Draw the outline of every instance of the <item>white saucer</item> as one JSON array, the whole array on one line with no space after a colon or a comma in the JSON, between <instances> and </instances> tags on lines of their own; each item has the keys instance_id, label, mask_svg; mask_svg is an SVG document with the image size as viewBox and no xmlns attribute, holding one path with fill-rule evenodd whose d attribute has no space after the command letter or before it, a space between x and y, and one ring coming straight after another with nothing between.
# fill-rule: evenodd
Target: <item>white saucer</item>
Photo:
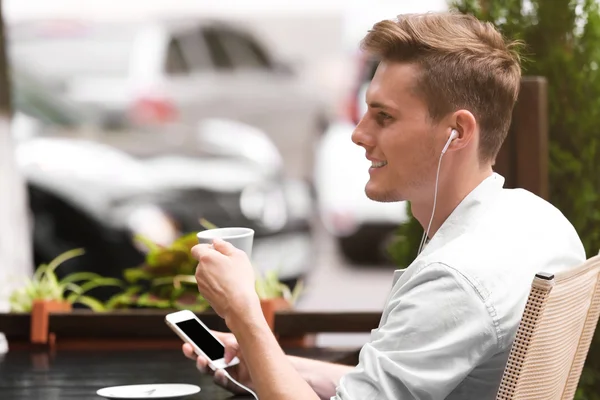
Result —
<instances>
[{"instance_id":1,"label":"white saucer","mask_svg":"<svg viewBox=\"0 0 600 400\"><path fill-rule=\"evenodd\" d=\"M127 399L131 400L138 399L176 399L185 397L200 392L200 387L188 384L144 384L142 385L134 385L116 386L99 389L97 392L98 395L109 399Z\"/></svg>"}]
</instances>

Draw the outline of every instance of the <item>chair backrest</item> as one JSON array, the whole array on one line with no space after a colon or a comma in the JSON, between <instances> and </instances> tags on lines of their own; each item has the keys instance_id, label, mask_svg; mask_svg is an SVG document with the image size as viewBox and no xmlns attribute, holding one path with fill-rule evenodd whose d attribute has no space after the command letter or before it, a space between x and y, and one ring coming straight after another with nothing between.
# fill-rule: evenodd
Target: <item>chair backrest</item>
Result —
<instances>
[{"instance_id":1,"label":"chair backrest","mask_svg":"<svg viewBox=\"0 0 600 400\"><path fill-rule=\"evenodd\" d=\"M600 255L589 259L584 264L554 275L542 273L536 275L516 337L511 350L497 396L497 400L532 399L557 400L572 400L574 396L594 333L600 312Z\"/></svg>"}]
</instances>

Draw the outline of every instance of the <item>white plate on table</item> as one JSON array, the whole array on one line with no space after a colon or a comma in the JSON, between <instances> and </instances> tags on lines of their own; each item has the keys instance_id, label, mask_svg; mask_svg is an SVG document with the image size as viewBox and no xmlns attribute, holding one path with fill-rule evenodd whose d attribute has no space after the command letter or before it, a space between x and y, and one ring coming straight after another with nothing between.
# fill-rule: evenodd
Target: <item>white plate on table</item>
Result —
<instances>
[{"instance_id":1,"label":"white plate on table","mask_svg":"<svg viewBox=\"0 0 600 400\"><path fill-rule=\"evenodd\" d=\"M139 399L180 399L200 392L200 387L189 384L143 384L141 385L132 385L116 386L99 389L97 394L108 399L126 399L130 400Z\"/></svg>"}]
</instances>

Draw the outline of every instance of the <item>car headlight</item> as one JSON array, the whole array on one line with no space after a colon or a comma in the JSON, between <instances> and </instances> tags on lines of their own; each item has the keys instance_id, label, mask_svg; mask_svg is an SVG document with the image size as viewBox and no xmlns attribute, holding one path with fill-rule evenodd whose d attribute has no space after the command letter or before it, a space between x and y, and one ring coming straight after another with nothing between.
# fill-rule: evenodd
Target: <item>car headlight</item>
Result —
<instances>
[{"instance_id":1,"label":"car headlight","mask_svg":"<svg viewBox=\"0 0 600 400\"><path fill-rule=\"evenodd\" d=\"M287 222L288 217L285 196L282 190L278 187L267 188L260 186L249 186L243 190L240 199L240 207L245 217L256 222L261 226L271 231L276 231L282 229Z\"/></svg>"},{"instance_id":2,"label":"car headlight","mask_svg":"<svg viewBox=\"0 0 600 400\"><path fill-rule=\"evenodd\" d=\"M178 237L179 233L175 222L161 209L154 205L144 205L130 209L126 217L126 223L129 230L134 234L138 234L143 236L158 244L166 246L170 245Z\"/></svg>"}]
</instances>

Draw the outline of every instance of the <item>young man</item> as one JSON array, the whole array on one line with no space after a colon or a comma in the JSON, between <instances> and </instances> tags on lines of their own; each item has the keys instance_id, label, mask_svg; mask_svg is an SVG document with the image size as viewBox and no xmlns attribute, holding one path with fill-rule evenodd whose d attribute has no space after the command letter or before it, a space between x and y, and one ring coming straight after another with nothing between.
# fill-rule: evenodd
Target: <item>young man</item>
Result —
<instances>
[{"instance_id":1,"label":"young man","mask_svg":"<svg viewBox=\"0 0 600 400\"><path fill-rule=\"evenodd\" d=\"M509 127L521 77L519 59L512 43L507 43L493 27L468 16L451 13L400 16L397 20L377 23L364 39L362 48L381 61L367 94L368 110L353 133L353 141L364 148L372 165L365 193L374 201L410 201L413 213L429 235L429 243L408 268L394 273L392 288L378 328L361 351L359 365L353 368L290 357L283 353L264 320L254 286L253 269L244 253L221 241L215 242L214 247L199 245L192 250L199 263L196 274L199 289L234 333L221 336L227 345L228 359L235 353L243 357L238 376L256 390L261 400L330 398L348 400L384 399L471 400L494 400L535 273L542 271L550 273L585 262L584 248L573 227L555 207L526 191L503 189L503 178L492 171L493 163ZM195 359L190 347L186 345L183 353ZM198 358L198 367L206 367L206 360Z\"/></svg>"}]
</instances>

